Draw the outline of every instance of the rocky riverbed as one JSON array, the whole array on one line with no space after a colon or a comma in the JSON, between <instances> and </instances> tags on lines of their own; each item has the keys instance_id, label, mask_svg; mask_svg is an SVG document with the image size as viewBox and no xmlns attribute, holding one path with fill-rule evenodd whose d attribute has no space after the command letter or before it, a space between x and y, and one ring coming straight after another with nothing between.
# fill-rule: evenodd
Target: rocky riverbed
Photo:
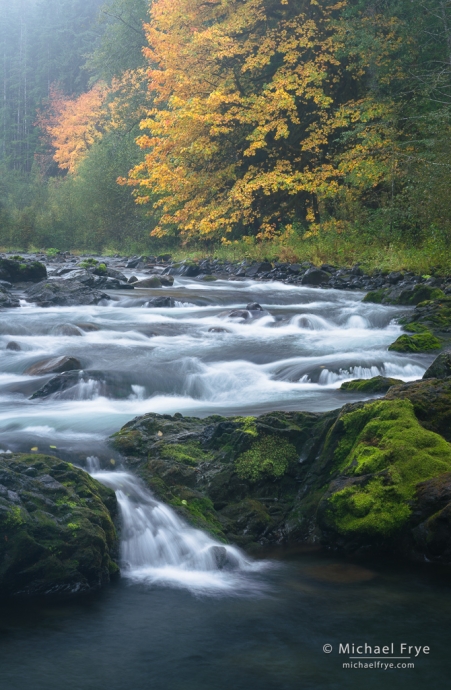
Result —
<instances>
[{"instance_id":1,"label":"rocky riverbed","mask_svg":"<svg viewBox=\"0 0 451 690\"><path fill-rule=\"evenodd\" d=\"M116 532L121 525L113 492L72 464L101 468L130 470L177 518L210 534L215 564L227 563L220 544L235 544L255 555L272 545L305 544L343 553L389 552L410 560L450 563L451 467L451 376L449 346L451 339L451 282L445 278L395 274L366 276L358 266L348 271L330 266L170 262L170 257L76 257L62 253L51 259L38 254L0 258L3 357L0 444L0 595L83 593L107 583L121 564Z\"/></svg>"}]
</instances>

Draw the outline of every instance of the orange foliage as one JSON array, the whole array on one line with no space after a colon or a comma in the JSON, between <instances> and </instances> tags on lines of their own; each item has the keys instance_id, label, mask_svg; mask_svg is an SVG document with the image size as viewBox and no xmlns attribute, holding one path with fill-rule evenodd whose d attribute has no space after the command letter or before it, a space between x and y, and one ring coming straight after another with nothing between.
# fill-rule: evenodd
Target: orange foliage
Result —
<instances>
[{"instance_id":1,"label":"orange foliage","mask_svg":"<svg viewBox=\"0 0 451 690\"><path fill-rule=\"evenodd\" d=\"M89 92L85 93L74 99L65 98L59 90L55 87L51 90L49 106L46 112L40 114L37 123L46 134L55 150L54 157L60 168L72 172L76 171L77 166L95 142L101 139L104 131L104 105L108 92L107 87L102 84L97 84Z\"/></svg>"}]
</instances>

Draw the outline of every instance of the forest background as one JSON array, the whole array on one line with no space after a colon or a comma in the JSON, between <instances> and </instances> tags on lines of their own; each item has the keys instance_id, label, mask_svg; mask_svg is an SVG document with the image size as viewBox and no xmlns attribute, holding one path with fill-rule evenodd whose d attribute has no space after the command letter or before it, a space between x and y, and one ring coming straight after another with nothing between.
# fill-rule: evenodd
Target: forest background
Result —
<instances>
[{"instance_id":1,"label":"forest background","mask_svg":"<svg viewBox=\"0 0 451 690\"><path fill-rule=\"evenodd\" d=\"M451 260L451 0L152 0L0 0L0 247L15 250L60 249L100 253L157 254L169 251L175 256L296 261L305 259L342 265L360 262L368 268L450 271Z\"/></svg>"}]
</instances>

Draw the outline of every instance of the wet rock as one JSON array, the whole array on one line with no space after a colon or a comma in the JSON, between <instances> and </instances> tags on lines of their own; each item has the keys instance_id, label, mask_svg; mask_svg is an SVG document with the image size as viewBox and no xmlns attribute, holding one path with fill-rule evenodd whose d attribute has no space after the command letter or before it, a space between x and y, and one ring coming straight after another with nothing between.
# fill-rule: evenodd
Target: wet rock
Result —
<instances>
[{"instance_id":1,"label":"wet rock","mask_svg":"<svg viewBox=\"0 0 451 690\"><path fill-rule=\"evenodd\" d=\"M264 311L260 304L256 303L251 303L246 306L246 310L251 311Z\"/></svg>"},{"instance_id":2,"label":"wet rock","mask_svg":"<svg viewBox=\"0 0 451 690\"><path fill-rule=\"evenodd\" d=\"M301 284L305 285L309 285L316 286L327 283L330 279L330 274L324 271L315 268L311 268L304 274L301 280Z\"/></svg>"},{"instance_id":3,"label":"wet rock","mask_svg":"<svg viewBox=\"0 0 451 690\"><path fill-rule=\"evenodd\" d=\"M296 541L318 544L346 552L365 550L396 552L412 560L425 559L451 562L451 523L447 522L451 511L442 479L447 474L451 475L451 445L438 431L451 435L451 379L426 381L392 386L384 400L346 405L341 410L317 415L306 413L273 413L257 417L224 418L213 416L206 419L150 414L129 422L113 439L114 446L125 456L127 462L162 500L167 501L194 524L253 551L260 545ZM438 482L442 497L430 499L427 507L417 507L423 482ZM433 515L443 510L437 521Z\"/></svg>"},{"instance_id":4,"label":"wet rock","mask_svg":"<svg viewBox=\"0 0 451 690\"><path fill-rule=\"evenodd\" d=\"M130 277L127 282L130 284L133 284L139 281L139 279L135 276L134 275Z\"/></svg>"},{"instance_id":5,"label":"wet rock","mask_svg":"<svg viewBox=\"0 0 451 690\"><path fill-rule=\"evenodd\" d=\"M381 393L385 393L393 386L403 384L403 381L398 379L388 378L382 376L378 376L370 379L359 379L343 383L339 389L345 392L353 392L373 394Z\"/></svg>"},{"instance_id":6,"label":"wet rock","mask_svg":"<svg viewBox=\"0 0 451 690\"><path fill-rule=\"evenodd\" d=\"M11 283L7 281L1 280L0 281L0 289L4 290L8 290L12 288L13 287Z\"/></svg>"},{"instance_id":7,"label":"wet rock","mask_svg":"<svg viewBox=\"0 0 451 690\"><path fill-rule=\"evenodd\" d=\"M426 352L438 350L443 346L443 341L428 331L426 331L413 336L405 335L400 336L394 343L389 346L389 351L392 351L404 353L411 353Z\"/></svg>"},{"instance_id":8,"label":"wet rock","mask_svg":"<svg viewBox=\"0 0 451 690\"><path fill-rule=\"evenodd\" d=\"M21 347L18 343L14 341L10 341L6 346L6 349L10 351L14 351L17 352L21 351Z\"/></svg>"},{"instance_id":9,"label":"wet rock","mask_svg":"<svg viewBox=\"0 0 451 690\"><path fill-rule=\"evenodd\" d=\"M229 332L227 329L218 327L213 327L207 330L210 333L227 333Z\"/></svg>"},{"instance_id":10,"label":"wet rock","mask_svg":"<svg viewBox=\"0 0 451 690\"><path fill-rule=\"evenodd\" d=\"M0 279L11 283L26 282L32 282L36 283L43 280L47 277L47 271L45 265L37 261L31 261L24 259L17 260L9 259L0 259Z\"/></svg>"},{"instance_id":11,"label":"wet rock","mask_svg":"<svg viewBox=\"0 0 451 690\"><path fill-rule=\"evenodd\" d=\"M117 557L117 537L113 521L117 513L117 506L114 492L93 479L88 474L57 458L37 454L29 455L0 455L0 531L2 535L0 542L0 597L43 595L49 596L78 594L95 590L109 582L112 577L118 574Z\"/></svg>"},{"instance_id":12,"label":"wet rock","mask_svg":"<svg viewBox=\"0 0 451 690\"><path fill-rule=\"evenodd\" d=\"M27 300L43 307L56 306L73 306L98 304L104 300L110 300L110 297L106 294L83 284L80 281L59 279L58 280L44 281L26 290L25 295Z\"/></svg>"},{"instance_id":13,"label":"wet rock","mask_svg":"<svg viewBox=\"0 0 451 690\"><path fill-rule=\"evenodd\" d=\"M434 378L443 379L451 376L451 351L447 351L440 354L435 360L432 365L428 368L423 377L423 379L427 379Z\"/></svg>"},{"instance_id":14,"label":"wet rock","mask_svg":"<svg viewBox=\"0 0 451 690\"><path fill-rule=\"evenodd\" d=\"M385 398L389 400L400 399L410 400L414 408L415 414L422 426L443 436L447 441L451 443L451 379L437 379L433 378L409 383L391 388Z\"/></svg>"},{"instance_id":15,"label":"wet rock","mask_svg":"<svg viewBox=\"0 0 451 690\"><path fill-rule=\"evenodd\" d=\"M6 290L0 288L0 308L4 309L9 308L17 308L21 306L19 300Z\"/></svg>"},{"instance_id":16,"label":"wet rock","mask_svg":"<svg viewBox=\"0 0 451 690\"><path fill-rule=\"evenodd\" d=\"M272 270L272 265L268 262L262 262L260 263L256 263L247 268L245 272L246 277L254 277L260 274L267 273Z\"/></svg>"},{"instance_id":17,"label":"wet rock","mask_svg":"<svg viewBox=\"0 0 451 690\"><path fill-rule=\"evenodd\" d=\"M83 334L82 330L78 327L69 323L61 324L56 326L51 329L51 335L72 336L76 336L81 337Z\"/></svg>"},{"instance_id":18,"label":"wet rock","mask_svg":"<svg viewBox=\"0 0 451 690\"><path fill-rule=\"evenodd\" d=\"M107 397L113 399L128 399L132 393L132 387L130 381L119 373L88 370L75 370L59 374L53 378L32 394L30 400L43 399L55 395L64 399L80 399L79 389L70 391L81 384L88 384L88 395L97 395Z\"/></svg>"},{"instance_id":19,"label":"wet rock","mask_svg":"<svg viewBox=\"0 0 451 690\"><path fill-rule=\"evenodd\" d=\"M57 375L49 381L30 397L31 400L48 397L53 394L61 392L73 387L81 381L82 372L78 370L73 370Z\"/></svg>"},{"instance_id":20,"label":"wet rock","mask_svg":"<svg viewBox=\"0 0 451 690\"><path fill-rule=\"evenodd\" d=\"M90 323L77 323L76 326L82 330L86 332L94 332L99 331L102 329L100 327L94 324Z\"/></svg>"},{"instance_id":21,"label":"wet rock","mask_svg":"<svg viewBox=\"0 0 451 690\"><path fill-rule=\"evenodd\" d=\"M245 320L252 318L252 316L249 310L242 309L238 309L230 312L226 315L230 318L237 318Z\"/></svg>"},{"instance_id":22,"label":"wet rock","mask_svg":"<svg viewBox=\"0 0 451 690\"><path fill-rule=\"evenodd\" d=\"M153 276L153 277L140 280L133 283L133 288L161 288L163 285L161 279L157 276Z\"/></svg>"},{"instance_id":23,"label":"wet rock","mask_svg":"<svg viewBox=\"0 0 451 690\"><path fill-rule=\"evenodd\" d=\"M176 275L187 277L197 277L201 273L201 269L198 264L190 262L185 262L181 263L175 264L163 272L173 276Z\"/></svg>"},{"instance_id":24,"label":"wet rock","mask_svg":"<svg viewBox=\"0 0 451 690\"><path fill-rule=\"evenodd\" d=\"M152 298L147 301L144 305L150 308L164 308L168 307L172 308L175 307L175 302L172 298L168 297L155 297L157 298Z\"/></svg>"},{"instance_id":25,"label":"wet rock","mask_svg":"<svg viewBox=\"0 0 451 690\"><path fill-rule=\"evenodd\" d=\"M81 369L81 364L79 360L74 357L66 356L60 356L46 359L35 363L27 368L24 372L25 375L43 376L55 373L60 373L77 370Z\"/></svg>"}]
</instances>

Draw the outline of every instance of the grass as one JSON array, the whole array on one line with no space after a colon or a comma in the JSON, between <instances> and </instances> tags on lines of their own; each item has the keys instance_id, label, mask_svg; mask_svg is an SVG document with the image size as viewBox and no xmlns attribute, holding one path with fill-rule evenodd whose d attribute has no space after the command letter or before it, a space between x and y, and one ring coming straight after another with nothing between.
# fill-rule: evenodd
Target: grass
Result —
<instances>
[{"instance_id":1,"label":"grass","mask_svg":"<svg viewBox=\"0 0 451 690\"><path fill-rule=\"evenodd\" d=\"M142 242L126 241L120 246L105 245L100 253L92 249L68 248L74 254L88 253L107 256L120 255L152 255L171 254L173 260L188 260L195 261L207 258L237 262L246 259L250 261L278 261L292 263L309 261L316 265L327 263L342 267L350 267L358 263L367 272L378 270L389 272L394 271L412 271L418 275L451 274L451 255L448 248L449 243L445 237L438 237L432 233L421 241L416 242L407 236L405 240L391 238L389 233L374 228L349 226L345 232L339 227L330 225L315 233L307 232L302 229L288 229L276 238L259 241L254 237L246 236L238 240L228 240L224 243L218 240L196 241L184 245L180 242L149 238L143 238ZM3 252L24 250L18 247L10 248L0 247ZM29 251L38 251L37 247L29 247Z\"/></svg>"}]
</instances>

